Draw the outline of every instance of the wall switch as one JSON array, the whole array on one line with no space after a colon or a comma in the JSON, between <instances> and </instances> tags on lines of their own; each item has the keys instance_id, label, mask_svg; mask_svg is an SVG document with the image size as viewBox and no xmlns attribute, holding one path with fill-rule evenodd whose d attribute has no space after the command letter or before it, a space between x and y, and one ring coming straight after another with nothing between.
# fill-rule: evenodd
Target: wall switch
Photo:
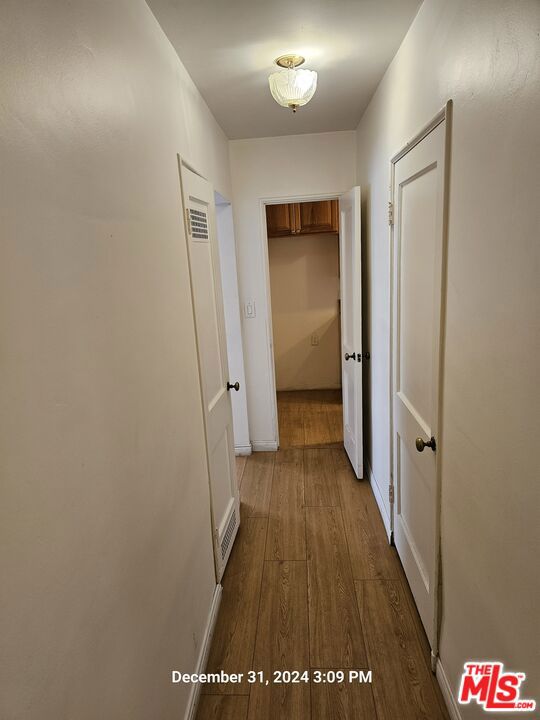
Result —
<instances>
[{"instance_id":1,"label":"wall switch","mask_svg":"<svg viewBox=\"0 0 540 720\"><path fill-rule=\"evenodd\" d=\"M311 345L314 346L318 346L319 344L319 338L318 334L312 334L311 337Z\"/></svg>"},{"instance_id":2,"label":"wall switch","mask_svg":"<svg viewBox=\"0 0 540 720\"><path fill-rule=\"evenodd\" d=\"M251 319L256 317L256 309L254 300L250 300L244 303L244 314L245 318Z\"/></svg>"}]
</instances>

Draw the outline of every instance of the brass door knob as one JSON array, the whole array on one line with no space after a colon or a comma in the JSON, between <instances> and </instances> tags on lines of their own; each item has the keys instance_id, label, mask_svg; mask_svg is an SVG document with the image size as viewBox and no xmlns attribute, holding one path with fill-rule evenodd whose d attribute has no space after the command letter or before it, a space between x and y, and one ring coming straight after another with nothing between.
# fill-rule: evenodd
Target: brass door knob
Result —
<instances>
[{"instance_id":1,"label":"brass door knob","mask_svg":"<svg viewBox=\"0 0 540 720\"><path fill-rule=\"evenodd\" d=\"M346 353L345 353L344 357L347 362L350 359L356 360L356 353L353 352L352 354Z\"/></svg>"},{"instance_id":2,"label":"brass door knob","mask_svg":"<svg viewBox=\"0 0 540 720\"><path fill-rule=\"evenodd\" d=\"M422 453L425 447L430 447L434 453L436 450L436 442L434 437L432 436L429 441L424 441L421 437L417 437L415 442L417 451Z\"/></svg>"},{"instance_id":3,"label":"brass door knob","mask_svg":"<svg viewBox=\"0 0 540 720\"><path fill-rule=\"evenodd\" d=\"M232 384L229 382L227 382L227 390L229 391L232 389L236 390L234 391L239 391L240 387L240 385L238 381L233 384Z\"/></svg>"}]
</instances>

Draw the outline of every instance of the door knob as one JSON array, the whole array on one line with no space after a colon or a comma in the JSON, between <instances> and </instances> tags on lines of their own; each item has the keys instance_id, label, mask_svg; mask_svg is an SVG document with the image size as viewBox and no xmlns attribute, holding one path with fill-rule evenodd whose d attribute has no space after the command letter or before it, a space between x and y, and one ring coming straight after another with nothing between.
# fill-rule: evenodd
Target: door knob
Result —
<instances>
[{"instance_id":1,"label":"door knob","mask_svg":"<svg viewBox=\"0 0 540 720\"><path fill-rule=\"evenodd\" d=\"M240 387L240 385L238 381L233 384L232 384L229 382L227 382L227 390L229 391L232 389L236 390L234 391L239 391Z\"/></svg>"},{"instance_id":2,"label":"door knob","mask_svg":"<svg viewBox=\"0 0 540 720\"><path fill-rule=\"evenodd\" d=\"M422 453L425 447L430 447L434 453L436 450L436 442L434 437L432 436L428 442L424 441L421 437L417 437L415 442L417 451Z\"/></svg>"},{"instance_id":3,"label":"door knob","mask_svg":"<svg viewBox=\"0 0 540 720\"><path fill-rule=\"evenodd\" d=\"M347 362L350 359L356 360L356 353L353 352L352 354L346 353L345 353L344 357Z\"/></svg>"}]
</instances>

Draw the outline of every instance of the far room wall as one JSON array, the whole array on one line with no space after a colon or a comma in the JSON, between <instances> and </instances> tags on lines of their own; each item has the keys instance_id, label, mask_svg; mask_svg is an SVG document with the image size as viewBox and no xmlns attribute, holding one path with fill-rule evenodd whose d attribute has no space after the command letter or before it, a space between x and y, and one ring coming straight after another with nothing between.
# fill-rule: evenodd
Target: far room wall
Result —
<instances>
[{"instance_id":1,"label":"far room wall","mask_svg":"<svg viewBox=\"0 0 540 720\"><path fill-rule=\"evenodd\" d=\"M277 390L320 389L340 388L341 382L340 362L339 301L339 242L337 234L313 234L295 237L275 237L269 239L269 257L275 366Z\"/></svg>"}]
</instances>

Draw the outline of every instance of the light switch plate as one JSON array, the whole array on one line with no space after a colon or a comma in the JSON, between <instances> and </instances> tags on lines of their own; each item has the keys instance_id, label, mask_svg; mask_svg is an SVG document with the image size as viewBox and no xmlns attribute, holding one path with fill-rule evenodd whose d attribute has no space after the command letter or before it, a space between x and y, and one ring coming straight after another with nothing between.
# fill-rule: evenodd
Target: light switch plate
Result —
<instances>
[{"instance_id":1,"label":"light switch plate","mask_svg":"<svg viewBox=\"0 0 540 720\"><path fill-rule=\"evenodd\" d=\"M254 300L250 300L245 302L244 307L244 314L245 318L249 319L257 317L256 316L256 309Z\"/></svg>"}]
</instances>

